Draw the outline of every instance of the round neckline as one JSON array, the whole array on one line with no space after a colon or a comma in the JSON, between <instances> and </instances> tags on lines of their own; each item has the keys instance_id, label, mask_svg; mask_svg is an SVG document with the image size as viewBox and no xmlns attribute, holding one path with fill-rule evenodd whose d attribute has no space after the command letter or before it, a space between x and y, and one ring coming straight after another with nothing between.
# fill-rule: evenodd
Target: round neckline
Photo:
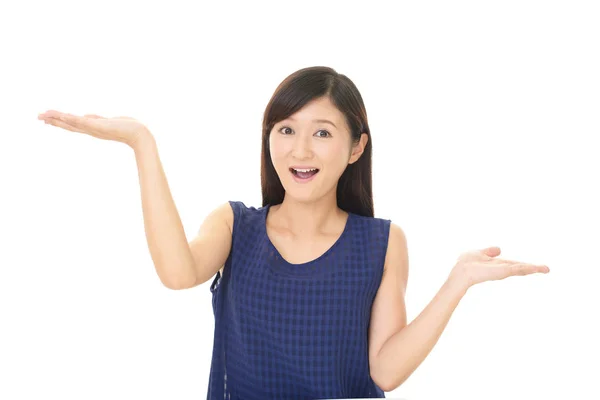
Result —
<instances>
[{"instance_id":1,"label":"round neckline","mask_svg":"<svg viewBox=\"0 0 600 400\"><path fill-rule=\"evenodd\" d=\"M268 265L275 272L289 276L304 277L311 277L317 274L325 273L330 270L332 263L324 263L318 267L314 264L318 264L323 260L329 257L340 245L348 234L353 216L351 212L347 212L348 216L343 231L333 244L323 253L315 259L302 263L291 263L284 258L271 240L267 232L267 218L271 205L269 204L263 207L264 211L262 223L262 233L267 244L270 255Z\"/></svg>"}]
</instances>

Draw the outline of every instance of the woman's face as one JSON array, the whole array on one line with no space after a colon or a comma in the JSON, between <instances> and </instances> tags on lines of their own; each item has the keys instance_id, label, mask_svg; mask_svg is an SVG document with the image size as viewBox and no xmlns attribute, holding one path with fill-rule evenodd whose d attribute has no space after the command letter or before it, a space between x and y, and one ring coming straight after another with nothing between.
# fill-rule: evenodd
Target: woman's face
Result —
<instances>
[{"instance_id":1,"label":"woman's face","mask_svg":"<svg viewBox=\"0 0 600 400\"><path fill-rule=\"evenodd\" d=\"M314 100L290 117L275 124L270 133L269 142L271 158L276 171L286 192L286 196L302 201L319 198L335 189L338 181L348 164L355 162L361 155L368 138L366 134L362 135L361 141L356 145L352 146L350 133L343 114L332 104L327 96Z\"/></svg>"}]
</instances>

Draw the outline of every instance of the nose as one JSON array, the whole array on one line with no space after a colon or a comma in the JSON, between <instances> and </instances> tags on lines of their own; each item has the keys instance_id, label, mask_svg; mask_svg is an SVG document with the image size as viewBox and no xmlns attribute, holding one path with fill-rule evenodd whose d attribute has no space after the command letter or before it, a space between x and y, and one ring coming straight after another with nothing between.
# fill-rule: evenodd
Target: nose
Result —
<instances>
[{"instance_id":1,"label":"nose","mask_svg":"<svg viewBox=\"0 0 600 400\"><path fill-rule=\"evenodd\" d=\"M307 135L299 134L295 136L293 146L292 155L296 158L302 160L311 158L313 154L311 135Z\"/></svg>"}]
</instances>

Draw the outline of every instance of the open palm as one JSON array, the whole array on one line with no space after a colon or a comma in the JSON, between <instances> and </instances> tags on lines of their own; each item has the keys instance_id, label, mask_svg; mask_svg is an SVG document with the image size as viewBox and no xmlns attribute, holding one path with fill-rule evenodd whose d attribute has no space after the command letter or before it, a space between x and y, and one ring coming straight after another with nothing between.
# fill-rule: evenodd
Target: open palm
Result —
<instances>
[{"instance_id":1,"label":"open palm","mask_svg":"<svg viewBox=\"0 0 600 400\"><path fill-rule=\"evenodd\" d=\"M38 119L42 120L47 124L53 125L71 131L87 134L101 139L121 142L133 147L136 143L141 135L149 132L146 126L134 118L123 116L112 118L107 118L93 114L88 114L81 116L59 112L54 110L49 110L44 113L38 115Z\"/></svg>"},{"instance_id":2,"label":"open palm","mask_svg":"<svg viewBox=\"0 0 600 400\"><path fill-rule=\"evenodd\" d=\"M499 247L490 247L482 250L466 252L460 255L453 269L451 274L464 282L469 287L481 282L504 279L513 276L522 276L537 273L549 273L549 268L545 265L533 264L510 260L495 258L499 255L501 251Z\"/></svg>"}]
</instances>

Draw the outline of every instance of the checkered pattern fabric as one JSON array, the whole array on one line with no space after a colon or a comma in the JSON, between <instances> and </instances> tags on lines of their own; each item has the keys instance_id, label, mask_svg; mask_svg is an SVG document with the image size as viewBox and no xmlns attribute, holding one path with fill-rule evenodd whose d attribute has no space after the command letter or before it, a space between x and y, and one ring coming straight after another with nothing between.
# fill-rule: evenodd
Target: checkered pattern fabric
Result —
<instances>
[{"instance_id":1,"label":"checkered pattern fabric","mask_svg":"<svg viewBox=\"0 0 600 400\"><path fill-rule=\"evenodd\" d=\"M372 304L381 281L389 234L390 220L362 216L350 213L343 233L333 246L315 260L302 264L291 264L284 259L267 236L266 221L269 206L259 208L247 207L243 202L229 201L234 213L234 223L231 252L224 267L223 276L218 272L210 286L215 323L212 360L207 399L212 400L250 400L364 398L385 398L384 392L370 378L368 356L368 331Z\"/></svg>"}]
</instances>

